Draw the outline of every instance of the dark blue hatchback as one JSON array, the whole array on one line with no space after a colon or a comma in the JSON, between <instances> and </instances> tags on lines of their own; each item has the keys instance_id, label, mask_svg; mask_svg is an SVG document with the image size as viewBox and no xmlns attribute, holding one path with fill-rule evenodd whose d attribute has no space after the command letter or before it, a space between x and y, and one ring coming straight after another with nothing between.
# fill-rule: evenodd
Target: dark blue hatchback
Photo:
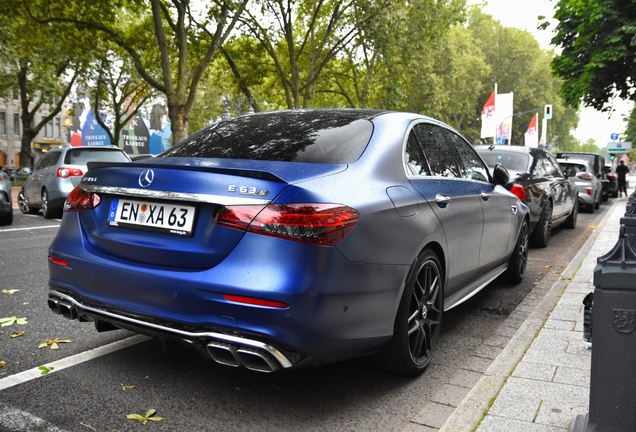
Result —
<instances>
[{"instance_id":1,"label":"dark blue hatchback","mask_svg":"<svg viewBox=\"0 0 636 432\"><path fill-rule=\"evenodd\" d=\"M440 333L443 312L463 302L504 272L514 283L521 280L527 259L528 221L527 207L501 185L509 181L506 170L498 166L492 174L468 142L445 124L417 114L363 110L291 110L250 115L219 122L192 136L157 157L134 163L91 163L80 185L68 197L60 230L49 251L49 308L66 317L93 322L99 331L122 328L153 336L186 341L219 363L264 372L370 354L388 371L411 376L421 373L430 362Z\"/></svg>"}]
</instances>

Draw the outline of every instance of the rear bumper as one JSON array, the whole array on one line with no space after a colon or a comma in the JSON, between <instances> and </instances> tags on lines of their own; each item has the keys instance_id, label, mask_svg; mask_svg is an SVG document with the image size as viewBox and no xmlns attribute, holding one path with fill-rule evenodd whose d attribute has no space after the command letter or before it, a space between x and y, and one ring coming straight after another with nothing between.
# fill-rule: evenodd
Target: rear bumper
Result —
<instances>
[{"instance_id":1,"label":"rear bumper","mask_svg":"<svg viewBox=\"0 0 636 432\"><path fill-rule=\"evenodd\" d=\"M292 358L307 356L326 358L357 355L380 349L392 336L395 316L408 266L358 264L347 260L334 248L308 245L251 234L247 234L226 259L211 269L199 270L158 267L118 259L95 249L86 241L72 213L66 213L59 234L50 247L50 255L67 262L65 266L49 262L49 282L51 295L73 304L90 321L100 320L145 334L162 335L198 341L201 333L211 332L257 340L286 353L293 353ZM288 304L287 309L234 303L226 300L223 293L278 301Z\"/></svg>"}]
</instances>

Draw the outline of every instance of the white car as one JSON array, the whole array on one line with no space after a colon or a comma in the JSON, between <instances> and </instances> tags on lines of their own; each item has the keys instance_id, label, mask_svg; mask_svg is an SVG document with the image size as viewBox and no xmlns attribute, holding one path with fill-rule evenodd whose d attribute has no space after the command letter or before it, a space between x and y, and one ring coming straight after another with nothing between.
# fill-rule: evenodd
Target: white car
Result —
<instances>
[{"instance_id":1,"label":"white car","mask_svg":"<svg viewBox=\"0 0 636 432\"><path fill-rule=\"evenodd\" d=\"M595 176L591 167L588 161L581 159L568 158L566 159L556 159L562 170L568 178L572 180L576 186L578 191L578 195L579 207L583 207L588 213L593 213L595 209L598 209L602 200L602 181Z\"/></svg>"}]
</instances>

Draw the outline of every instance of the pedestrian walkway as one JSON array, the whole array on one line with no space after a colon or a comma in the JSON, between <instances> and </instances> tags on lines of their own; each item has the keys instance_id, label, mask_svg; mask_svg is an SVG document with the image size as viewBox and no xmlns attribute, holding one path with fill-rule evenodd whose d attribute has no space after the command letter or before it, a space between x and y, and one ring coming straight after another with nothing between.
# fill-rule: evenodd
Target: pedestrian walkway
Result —
<instances>
[{"instance_id":1,"label":"pedestrian walkway","mask_svg":"<svg viewBox=\"0 0 636 432\"><path fill-rule=\"evenodd\" d=\"M593 274L598 258L611 250L619 238L620 219L624 216L627 198L612 199L607 214L579 252L548 291L541 299L509 342L483 374L477 383L453 411L439 430L446 432L472 431L483 432L507 432L511 431L530 432L567 432L577 415L588 413L591 353L583 344L583 297L594 289ZM436 429L411 423L409 430L422 432ZM536 300L531 293L517 309L522 310ZM516 311L507 319L514 318Z\"/></svg>"}]
</instances>

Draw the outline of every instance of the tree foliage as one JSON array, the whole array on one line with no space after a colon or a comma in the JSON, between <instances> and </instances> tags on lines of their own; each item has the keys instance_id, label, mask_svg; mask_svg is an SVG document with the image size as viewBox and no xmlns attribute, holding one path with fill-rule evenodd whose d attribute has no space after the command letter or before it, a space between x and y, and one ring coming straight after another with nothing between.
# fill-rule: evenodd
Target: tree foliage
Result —
<instances>
[{"instance_id":1,"label":"tree foliage","mask_svg":"<svg viewBox=\"0 0 636 432\"><path fill-rule=\"evenodd\" d=\"M83 73L89 61L85 49L92 47L93 41L80 35L73 27L61 26L55 29L39 26L29 19L21 1L3 0L2 6L3 12L0 16L0 64L0 94L12 97L18 100L22 131L20 158L20 166L31 166L31 143L42 128L60 113L77 77ZM42 114L36 122L36 113Z\"/></svg>"},{"instance_id":2,"label":"tree foliage","mask_svg":"<svg viewBox=\"0 0 636 432\"><path fill-rule=\"evenodd\" d=\"M561 94L568 105L578 108L582 100L584 105L603 111L612 110L611 102L614 97L635 100L634 86L636 77L636 8L636 0L561 0L557 3L554 17L558 22L552 43L561 49L561 53L554 58L552 64L553 72L564 80Z\"/></svg>"},{"instance_id":3,"label":"tree foliage","mask_svg":"<svg viewBox=\"0 0 636 432\"><path fill-rule=\"evenodd\" d=\"M39 23L46 24L72 23L79 29L106 36L129 55L139 75L152 87L165 96L174 139L176 143L188 136L188 120L196 99L198 86L210 63L232 31L248 0L223 0L200 2L185 0L97 0L89 1L47 0L47 7L39 10L31 8L31 14Z\"/></svg>"}]
</instances>

